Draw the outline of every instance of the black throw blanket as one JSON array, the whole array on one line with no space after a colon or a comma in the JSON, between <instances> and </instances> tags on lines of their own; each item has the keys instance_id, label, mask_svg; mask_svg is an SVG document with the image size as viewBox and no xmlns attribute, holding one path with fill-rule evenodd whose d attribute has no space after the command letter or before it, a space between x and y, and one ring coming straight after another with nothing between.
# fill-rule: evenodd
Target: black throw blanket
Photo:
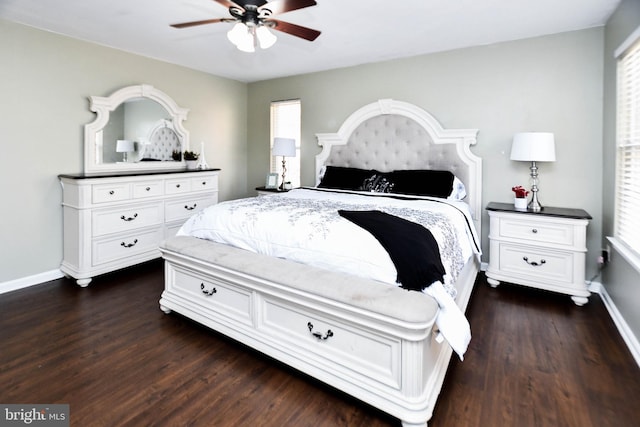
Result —
<instances>
[{"instance_id":1,"label":"black throw blanket","mask_svg":"<svg viewBox=\"0 0 640 427\"><path fill-rule=\"evenodd\" d=\"M338 212L341 216L368 231L378 240L388 253L397 270L397 282L405 289L420 291L429 286L435 281L443 281L445 270L442 263L437 243L431 232L422 225L377 210L367 211L351 211L339 210Z\"/></svg>"}]
</instances>

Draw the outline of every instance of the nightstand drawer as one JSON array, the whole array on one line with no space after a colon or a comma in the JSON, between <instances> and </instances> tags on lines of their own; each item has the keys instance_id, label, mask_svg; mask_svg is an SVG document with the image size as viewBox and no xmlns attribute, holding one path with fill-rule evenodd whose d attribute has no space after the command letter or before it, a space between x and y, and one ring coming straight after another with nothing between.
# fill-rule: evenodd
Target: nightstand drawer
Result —
<instances>
[{"instance_id":1,"label":"nightstand drawer","mask_svg":"<svg viewBox=\"0 0 640 427\"><path fill-rule=\"evenodd\" d=\"M500 237L521 240L526 240L532 242L538 242L546 244L559 244L571 246L574 244L574 230L572 226L552 221L531 220L525 216L519 216L523 219L509 218L500 218L499 233Z\"/></svg>"},{"instance_id":2,"label":"nightstand drawer","mask_svg":"<svg viewBox=\"0 0 640 427\"><path fill-rule=\"evenodd\" d=\"M574 253L569 251L557 251L518 245L503 242L499 244L499 270L505 274L513 274L519 277L526 277L534 279L556 283L569 283L573 282Z\"/></svg>"}]
</instances>

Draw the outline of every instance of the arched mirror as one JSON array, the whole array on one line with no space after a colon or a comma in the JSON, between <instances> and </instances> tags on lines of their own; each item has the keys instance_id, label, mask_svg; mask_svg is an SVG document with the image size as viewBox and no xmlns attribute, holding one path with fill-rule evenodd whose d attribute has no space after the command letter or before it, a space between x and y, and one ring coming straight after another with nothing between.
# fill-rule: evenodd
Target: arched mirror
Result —
<instances>
[{"instance_id":1,"label":"arched mirror","mask_svg":"<svg viewBox=\"0 0 640 427\"><path fill-rule=\"evenodd\" d=\"M152 86L143 84L122 88L108 97L90 96L90 109L97 114L96 120L85 125L85 173L112 172L135 170L176 169L184 166L181 155L177 156L173 153L182 153L189 149L189 134L183 127L182 123L186 118L188 110L180 107L166 94Z\"/></svg>"}]
</instances>

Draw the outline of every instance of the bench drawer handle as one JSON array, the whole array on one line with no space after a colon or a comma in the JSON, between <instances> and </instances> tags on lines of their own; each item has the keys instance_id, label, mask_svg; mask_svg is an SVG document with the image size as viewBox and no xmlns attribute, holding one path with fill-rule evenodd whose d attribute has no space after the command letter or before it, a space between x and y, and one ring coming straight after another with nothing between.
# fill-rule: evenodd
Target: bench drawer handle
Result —
<instances>
[{"instance_id":1,"label":"bench drawer handle","mask_svg":"<svg viewBox=\"0 0 640 427\"><path fill-rule=\"evenodd\" d=\"M322 333L316 332L313 331L313 324L310 322L308 322L307 326L310 332L313 336L319 340L327 340L328 338L333 336L333 332L329 329L324 336Z\"/></svg>"},{"instance_id":2,"label":"bench drawer handle","mask_svg":"<svg viewBox=\"0 0 640 427\"><path fill-rule=\"evenodd\" d=\"M204 283L201 283L201 286L200 286L202 293L208 296L212 296L213 294L217 293L217 289L214 287L209 291L205 289L205 287Z\"/></svg>"}]
</instances>

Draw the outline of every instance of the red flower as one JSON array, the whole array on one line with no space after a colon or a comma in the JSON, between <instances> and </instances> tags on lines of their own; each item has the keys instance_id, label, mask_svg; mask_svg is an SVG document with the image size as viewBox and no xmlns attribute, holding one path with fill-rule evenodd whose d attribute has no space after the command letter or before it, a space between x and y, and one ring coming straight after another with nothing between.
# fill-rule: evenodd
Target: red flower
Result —
<instances>
[{"instance_id":1,"label":"red flower","mask_svg":"<svg viewBox=\"0 0 640 427\"><path fill-rule=\"evenodd\" d=\"M511 190L515 193L515 197L518 198L526 198L529 193L524 187L520 186L515 186L511 188L513 189Z\"/></svg>"}]
</instances>

